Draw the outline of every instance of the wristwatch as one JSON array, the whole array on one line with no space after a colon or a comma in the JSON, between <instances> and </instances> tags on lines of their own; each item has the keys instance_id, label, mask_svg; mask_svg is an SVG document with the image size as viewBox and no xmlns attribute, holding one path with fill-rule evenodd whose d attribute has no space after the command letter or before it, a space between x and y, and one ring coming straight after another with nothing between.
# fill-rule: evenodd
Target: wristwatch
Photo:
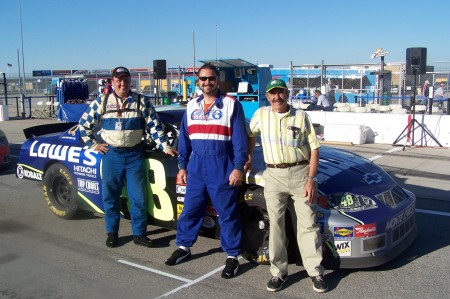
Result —
<instances>
[{"instance_id":1,"label":"wristwatch","mask_svg":"<svg viewBox=\"0 0 450 299\"><path fill-rule=\"evenodd\" d=\"M314 180L312 181L317 182L317 180L316 176L307 176L307 179Z\"/></svg>"}]
</instances>

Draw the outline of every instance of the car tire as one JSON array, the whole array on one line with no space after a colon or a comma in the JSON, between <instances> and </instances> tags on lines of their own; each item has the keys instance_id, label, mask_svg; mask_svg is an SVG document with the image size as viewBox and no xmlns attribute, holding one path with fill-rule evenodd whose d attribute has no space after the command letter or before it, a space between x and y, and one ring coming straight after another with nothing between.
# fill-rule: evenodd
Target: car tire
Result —
<instances>
[{"instance_id":1,"label":"car tire","mask_svg":"<svg viewBox=\"0 0 450 299\"><path fill-rule=\"evenodd\" d=\"M44 197L48 206L52 213L61 218L66 219L72 219L78 210L77 185L72 175L66 167L59 163L57 163L50 166L46 172L44 178L43 183Z\"/></svg>"}]
</instances>

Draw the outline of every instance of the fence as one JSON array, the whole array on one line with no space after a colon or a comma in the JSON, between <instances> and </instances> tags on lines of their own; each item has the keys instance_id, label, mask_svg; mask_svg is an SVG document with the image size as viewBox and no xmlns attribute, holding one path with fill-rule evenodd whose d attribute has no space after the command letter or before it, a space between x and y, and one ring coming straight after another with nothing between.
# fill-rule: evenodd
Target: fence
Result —
<instances>
[{"instance_id":1,"label":"fence","mask_svg":"<svg viewBox=\"0 0 450 299\"><path fill-rule=\"evenodd\" d=\"M425 100L422 96L422 87L427 79L436 88L440 83L444 83L444 96L447 97L449 93L449 89L450 71L443 71L441 66L438 71L432 71L425 74L413 75L405 74L405 64L392 64L384 66L383 74L381 73L379 64L312 65L313 64L307 64L295 66L291 62L289 77L288 75L290 93L292 98L308 99L314 95L314 90L319 89L324 93L328 93L332 90L336 102L357 102L361 101L381 104L385 105L394 104L402 104L402 106L410 106L412 98L416 95L418 100L421 102Z\"/></svg>"}]
</instances>

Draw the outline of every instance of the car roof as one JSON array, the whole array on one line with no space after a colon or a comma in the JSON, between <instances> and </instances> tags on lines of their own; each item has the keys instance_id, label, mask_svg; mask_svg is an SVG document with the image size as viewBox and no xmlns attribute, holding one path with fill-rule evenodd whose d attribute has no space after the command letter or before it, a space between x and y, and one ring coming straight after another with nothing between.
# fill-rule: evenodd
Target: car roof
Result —
<instances>
[{"instance_id":1,"label":"car roof","mask_svg":"<svg viewBox=\"0 0 450 299\"><path fill-rule=\"evenodd\" d=\"M155 109L157 112L161 121L170 123L174 124L176 123L180 123L184 114L186 110L186 106L182 105L166 105L164 106L155 106Z\"/></svg>"}]
</instances>

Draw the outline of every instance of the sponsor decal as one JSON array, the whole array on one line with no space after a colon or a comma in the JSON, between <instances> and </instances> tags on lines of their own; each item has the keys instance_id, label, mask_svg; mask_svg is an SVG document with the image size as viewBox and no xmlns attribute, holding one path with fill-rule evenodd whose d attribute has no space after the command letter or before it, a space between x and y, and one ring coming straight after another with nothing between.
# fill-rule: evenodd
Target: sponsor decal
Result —
<instances>
[{"instance_id":1,"label":"sponsor decal","mask_svg":"<svg viewBox=\"0 0 450 299\"><path fill-rule=\"evenodd\" d=\"M83 148L79 147L64 145L60 145L44 143L40 143L36 140L31 144L29 152L30 157L36 157L54 159L61 161L66 161L71 162L77 164L83 164L89 166L94 166L97 162L97 158L98 154L94 151L90 149L86 149L84 152L84 158L80 159L81 153L83 150Z\"/></svg>"},{"instance_id":2,"label":"sponsor decal","mask_svg":"<svg viewBox=\"0 0 450 299\"><path fill-rule=\"evenodd\" d=\"M92 193L97 194L99 194L99 182L88 180L78 178L77 180L78 182L78 190L80 191Z\"/></svg>"},{"instance_id":3,"label":"sponsor decal","mask_svg":"<svg viewBox=\"0 0 450 299\"><path fill-rule=\"evenodd\" d=\"M184 202L184 197L177 197L177 201L180 202Z\"/></svg>"},{"instance_id":4,"label":"sponsor decal","mask_svg":"<svg viewBox=\"0 0 450 299\"><path fill-rule=\"evenodd\" d=\"M184 207L184 205L182 204L177 204L177 219L179 219L179 217Z\"/></svg>"},{"instance_id":5,"label":"sponsor decal","mask_svg":"<svg viewBox=\"0 0 450 299\"><path fill-rule=\"evenodd\" d=\"M353 238L354 230L353 226L342 226L337 227L334 227L334 238L337 239L346 239Z\"/></svg>"},{"instance_id":6,"label":"sponsor decal","mask_svg":"<svg viewBox=\"0 0 450 299\"><path fill-rule=\"evenodd\" d=\"M202 226L206 228L213 228L215 226L215 222L211 217L207 216L206 215L203 219Z\"/></svg>"},{"instance_id":7,"label":"sponsor decal","mask_svg":"<svg viewBox=\"0 0 450 299\"><path fill-rule=\"evenodd\" d=\"M341 256L351 256L351 241L335 241L334 244L335 249L338 255Z\"/></svg>"},{"instance_id":8,"label":"sponsor decal","mask_svg":"<svg viewBox=\"0 0 450 299\"><path fill-rule=\"evenodd\" d=\"M195 109L191 114L191 119L194 120L207 120L208 118L209 114L205 114L203 110L201 109Z\"/></svg>"},{"instance_id":9,"label":"sponsor decal","mask_svg":"<svg viewBox=\"0 0 450 299\"><path fill-rule=\"evenodd\" d=\"M23 174L23 168L20 164L18 167L17 165L16 173L17 177L21 179L23 179L24 175Z\"/></svg>"},{"instance_id":10,"label":"sponsor decal","mask_svg":"<svg viewBox=\"0 0 450 299\"><path fill-rule=\"evenodd\" d=\"M61 139L76 140L76 137L70 136L61 136Z\"/></svg>"},{"instance_id":11,"label":"sponsor decal","mask_svg":"<svg viewBox=\"0 0 450 299\"><path fill-rule=\"evenodd\" d=\"M205 215L214 216L218 216L217 212L213 206L212 205L208 205L206 209Z\"/></svg>"},{"instance_id":12,"label":"sponsor decal","mask_svg":"<svg viewBox=\"0 0 450 299\"><path fill-rule=\"evenodd\" d=\"M218 120L222 118L223 116L223 114L221 110L213 110L211 114L211 117L216 120Z\"/></svg>"},{"instance_id":13,"label":"sponsor decal","mask_svg":"<svg viewBox=\"0 0 450 299\"><path fill-rule=\"evenodd\" d=\"M17 176L18 178L22 179L25 178L23 177L41 181L42 181L42 174L37 172L26 169L25 170L22 166L18 166L16 170Z\"/></svg>"},{"instance_id":14,"label":"sponsor decal","mask_svg":"<svg viewBox=\"0 0 450 299\"><path fill-rule=\"evenodd\" d=\"M376 224L374 223L371 224L357 225L354 227L354 235L356 238L361 237L368 237L376 235Z\"/></svg>"},{"instance_id":15,"label":"sponsor decal","mask_svg":"<svg viewBox=\"0 0 450 299\"><path fill-rule=\"evenodd\" d=\"M97 174L98 172L97 168L93 167L86 166L80 165L74 165L73 170L74 174L80 176L85 176L93 178L97 178Z\"/></svg>"},{"instance_id":16,"label":"sponsor decal","mask_svg":"<svg viewBox=\"0 0 450 299\"><path fill-rule=\"evenodd\" d=\"M371 184L377 184L381 182L382 180L382 178L380 174L378 173L366 173L365 175L364 173L363 180L362 178L363 183L370 185Z\"/></svg>"},{"instance_id":17,"label":"sponsor decal","mask_svg":"<svg viewBox=\"0 0 450 299\"><path fill-rule=\"evenodd\" d=\"M106 110L115 110L117 109L117 105L115 104L107 104L106 106Z\"/></svg>"},{"instance_id":18,"label":"sponsor decal","mask_svg":"<svg viewBox=\"0 0 450 299\"><path fill-rule=\"evenodd\" d=\"M408 217L414 213L414 205L411 206L400 214L391 219L387 221L386 228L386 230L388 230L393 228L403 223Z\"/></svg>"},{"instance_id":19,"label":"sponsor decal","mask_svg":"<svg viewBox=\"0 0 450 299\"><path fill-rule=\"evenodd\" d=\"M179 194L185 194L186 192L186 185L176 185L176 193Z\"/></svg>"},{"instance_id":20,"label":"sponsor decal","mask_svg":"<svg viewBox=\"0 0 450 299\"><path fill-rule=\"evenodd\" d=\"M191 119L194 120L209 120L213 119L214 120L218 120L222 119L223 115L223 112L220 110L216 109L209 112L204 113L203 109L195 109L191 114Z\"/></svg>"}]
</instances>

